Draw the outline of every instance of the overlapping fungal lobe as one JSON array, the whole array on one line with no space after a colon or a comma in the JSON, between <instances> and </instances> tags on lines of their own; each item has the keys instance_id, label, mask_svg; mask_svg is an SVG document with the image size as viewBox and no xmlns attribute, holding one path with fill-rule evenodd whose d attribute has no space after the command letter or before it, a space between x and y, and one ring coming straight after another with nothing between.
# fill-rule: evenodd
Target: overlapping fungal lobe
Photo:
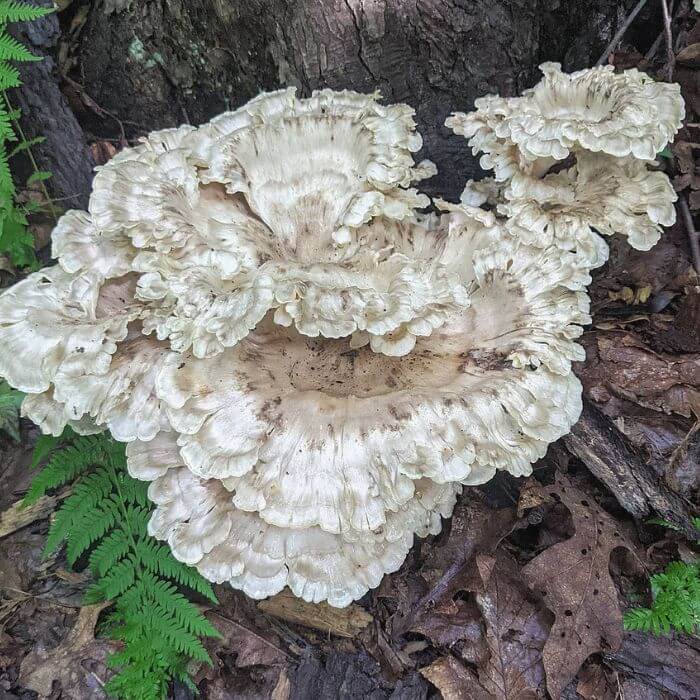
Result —
<instances>
[{"instance_id":1,"label":"overlapping fungal lobe","mask_svg":"<svg viewBox=\"0 0 700 700\"><path fill-rule=\"evenodd\" d=\"M430 202L411 185L435 172L432 164L412 159L421 144L408 106L380 104L376 95L321 91L304 100L287 90L265 95L198 128L186 126L154 133L98 170L88 212L68 212L58 224L53 243L58 265L34 274L0 296L0 374L28 394L22 411L54 436L68 424L80 433L107 429L126 445L131 476L151 482L151 534L168 542L175 556L213 581L228 583L259 599L287 587L306 600L348 605L401 565L415 537L438 533L463 486L484 483L500 470L523 476L553 441L566 434L579 415L581 390L570 364L584 356L576 340L588 320L589 269L606 254L593 230L607 224L609 234L636 220L639 239L649 243L670 216L670 194L658 176L629 162L578 159L569 169L548 173L551 156L541 157L513 178L475 187L458 205L436 200L437 214L419 213ZM596 200L595 222L578 201L584 196ZM527 153L512 161L518 167L531 156ZM604 198L598 181L608 176ZM519 154L519 141L505 145Z\"/></svg>"},{"instance_id":2,"label":"overlapping fungal lobe","mask_svg":"<svg viewBox=\"0 0 700 700\"><path fill-rule=\"evenodd\" d=\"M607 258L607 247L595 233L610 235L618 233L626 236L631 246L647 251L658 241L662 226L670 226L676 218L673 206L676 196L666 175L651 168L658 153L673 139L685 116L679 85L657 82L635 69L615 74L611 65L565 75L556 62L541 65L544 79L520 97L507 98L488 96L475 100L475 112L453 114L445 124L468 139L474 153L481 153L481 166L494 171L494 181L487 186L468 182L462 200L489 204L495 207L512 233L531 245L555 245L564 250L576 252L585 266L592 268L602 265Z\"/></svg>"}]
</instances>

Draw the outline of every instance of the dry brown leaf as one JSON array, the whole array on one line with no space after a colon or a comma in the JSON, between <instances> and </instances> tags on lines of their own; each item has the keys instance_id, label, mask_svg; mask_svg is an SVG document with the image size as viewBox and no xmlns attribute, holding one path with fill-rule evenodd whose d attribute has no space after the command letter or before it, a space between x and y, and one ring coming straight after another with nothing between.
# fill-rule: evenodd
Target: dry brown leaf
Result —
<instances>
[{"instance_id":1,"label":"dry brown leaf","mask_svg":"<svg viewBox=\"0 0 700 700\"><path fill-rule=\"evenodd\" d=\"M273 635L267 635L254 629L245 621L240 622L230 616L226 616L214 611L208 611L206 616L221 634L223 638L207 640L206 645L210 653L218 654L223 653L236 654L236 666L242 668L253 666L275 666L284 664L290 659Z\"/></svg>"},{"instance_id":2,"label":"dry brown leaf","mask_svg":"<svg viewBox=\"0 0 700 700\"><path fill-rule=\"evenodd\" d=\"M551 501L551 498L542 492L539 484L533 476L526 479L521 489L518 497L517 512L517 517L522 518L527 510L537 508L545 503Z\"/></svg>"},{"instance_id":3,"label":"dry brown leaf","mask_svg":"<svg viewBox=\"0 0 700 700\"><path fill-rule=\"evenodd\" d=\"M655 315L649 328L650 339L654 344L654 349L675 352L696 353L700 352L700 287L690 287L678 301L678 309L677 314L669 319Z\"/></svg>"},{"instance_id":4,"label":"dry brown leaf","mask_svg":"<svg viewBox=\"0 0 700 700\"><path fill-rule=\"evenodd\" d=\"M634 547L624 536L615 520L598 506L589 496L577 488L563 475L559 475L556 485L541 488L550 496L561 501L571 513L575 534L570 538L547 549L529 562L522 572L529 585L543 596L545 603L556 617L544 648L543 658L547 679L547 687L552 697L558 698L587 658L601 650L618 648L622 640L622 615L619 604L617 590L609 572L610 553L617 547L625 547L633 551Z\"/></svg>"},{"instance_id":5,"label":"dry brown leaf","mask_svg":"<svg viewBox=\"0 0 700 700\"><path fill-rule=\"evenodd\" d=\"M258 603L258 608L270 615L297 624L341 637L353 638L373 621L373 617L358 605L353 604L345 608L335 608L325 603L315 604L307 602L293 595L291 591L286 589L276 595Z\"/></svg>"},{"instance_id":6,"label":"dry brown leaf","mask_svg":"<svg viewBox=\"0 0 700 700\"><path fill-rule=\"evenodd\" d=\"M694 67L700 67L700 43L693 43L681 50L676 56L676 61L679 63L688 65Z\"/></svg>"},{"instance_id":7,"label":"dry brown leaf","mask_svg":"<svg viewBox=\"0 0 700 700\"><path fill-rule=\"evenodd\" d=\"M107 602L81 608L75 624L68 634L56 648L47 650L39 643L24 659L21 664L19 684L37 692L40 698L47 698L51 695L54 682L58 683L61 689L61 697L72 700L90 700L107 697L101 689L107 680L106 657L118 648L117 643L106 639L96 639L94 632L98 617L101 611L111 603Z\"/></svg>"},{"instance_id":8,"label":"dry brown leaf","mask_svg":"<svg viewBox=\"0 0 700 700\"><path fill-rule=\"evenodd\" d=\"M587 665L579 672L576 693L584 700L613 700L617 697L615 691L610 685L605 670L599 663L592 663Z\"/></svg>"},{"instance_id":9,"label":"dry brown leaf","mask_svg":"<svg viewBox=\"0 0 700 700\"><path fill-rule=\"evenodd\" d=\"M693 190L697 190L700 185L700 180L695 171L695 159L694 152L695 144L685 140L677 139L675 143L671 145L671 149L676 160L677 168L679 172L673 179L673 187L679 192L689 187Z\"/></svg>"},{"instance_id":10,"label":"dry brown leaf","mask_svg":"<svg viewBox=\"0 0 700 700\"><path fill-rule=\"evenodd\" d=\"M486 629L486 640L490 654L485 664L478 669L479 682L490 697L499 700L532 700L545 696L544 684L543 649L549 633L549 625L545 614L531 599L515 562L509 554L500 550L495 556L477 554L475 564L480 573L483 584L481 590L476 592L476 601L482 615Z\"/></svg>"},{"instance_id":11,"label":"dry brown leaf","mask_svg":"<svg viewBox=\"0 0 700 700\"><path fill-rule=\"evenodd\" d=\"M109 161L112 157L118 153L118 150L111 142L103 140L99 140L90 144L89 148L95 163L97 166L103 165Z\"/></svg>"},{"instance_id":12,"label":"dry brown leaf","mask_svg":"<svg viewBox=\"0 0 700 700\"><path fill-rule=\"evenodd\" d=\"M484 637L480 613L473 602L470 603L460 598L454 600L450 599L440 603L426 614L422 616L412 625L411 630L424 636L434 644L440 647L450 647L458 642L463 642L461 653L464 658L471 663L478 664L487 656L488 652Z\"/></svg>"},{"instance_id":13,"label":"dry brown leaf","mask_svg":"<svg viewBox=\"0 0 700 700\"><path fill-rule=\"evenodd\" d=\"M588 396L596 400L608 393L658 411L673 412L689 418L694 403L700 393L700 353L674 355L654 351L636 337L628 333L599 332L582 340L587 352L587 361L578 370Z\"/></svg>"},{"instance_id":14,"label":"dry brown leaf","mask_svg":"<svg viewBox=\"0 0 700 700\"><path fill-rule=\"evenodd\" d=\"M448 656L439 659L428 666L420 669L420 673L441 692L443 700L489 700L489 694L479 686L477 678L473 672L452 656Z\"/></svg>"}]
</instances>

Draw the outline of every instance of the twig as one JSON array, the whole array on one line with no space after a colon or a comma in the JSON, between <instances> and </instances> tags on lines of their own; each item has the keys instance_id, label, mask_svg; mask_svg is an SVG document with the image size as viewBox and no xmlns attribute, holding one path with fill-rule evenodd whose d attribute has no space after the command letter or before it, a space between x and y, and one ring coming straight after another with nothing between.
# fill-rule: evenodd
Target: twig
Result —
<instances>
[{"instance_id":1,"label":"twig","mask_svg":"<svg viewBox=\"0 0 700 700\"><path fill-rule=\"evenodd\" d=\"M657 52L661 43L664 39L665 33L665 29L663 29L657 36L655 40L652 45L648 51L644 56L645 60L650 61L653 59ZM675 9L675 0L671 0L671 3L669 7L669 12L672 17Z\"/></svg>"},{"instance_id":2,"label":"twig","mask_svg":"<svg viewBox=\"0 0 700 700\"><path fill-rule=\"evenodd\" d=\"M632 10L622 26L615 35L595 65L600 66L606 62L609 56L617 46L620 40L635 18L646 4L647 0L639 0L638 4Z\"/></svg>"},{"instance_id":3,"label":"twig","mask_svg":"<svg viewBox=\"0 0 700 700\"><path fill-rule=\"evenodd\" d=\"M670 14L667 0L660 0L662 8L664 21L664 30L666 38L667 58L666 72L668 80L672 80L675 66L675 55L673 49L673 40L671 26L671 14Z\"/></svg>"},{"instance_id":4,"label":"twig","mask_svg":"<svg viewBox=\"0 0 700 700\"><path fill-rule=\"evenodd\" d=\"M684 196L679 196L679 202L687 232L693 262L693 266L697 274L700 276L700 245L698 232L695 227L687 200Z\"/></svg>"}]
</instances>

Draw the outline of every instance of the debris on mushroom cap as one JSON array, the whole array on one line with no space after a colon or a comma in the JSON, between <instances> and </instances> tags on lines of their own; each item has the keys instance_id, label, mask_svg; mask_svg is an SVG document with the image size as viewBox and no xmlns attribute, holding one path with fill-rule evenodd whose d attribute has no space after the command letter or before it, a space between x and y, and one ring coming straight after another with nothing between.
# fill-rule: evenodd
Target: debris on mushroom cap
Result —
<instances>
[{"instance_id":1,"label":"debris on mushroom cap","mask_svg":"<svg viewBox=\"0 0 700 700\"><path fill-rule=\"evenodd\" d=\"M151 534L167 541L178 559L194 566L209 580L228 583L259 599L287 587L306 600L346 606L400 566L415 537L438 533L463 485L484 484L500 469L522 476L579 417L582 391L570 365L584 356L576 341L589 318L590 269L604 260L608 250L595 233L626 233L633 246L649 247L674 214L668 180L633 157L584 152L584 134L632 133L610 116L608 128L593 127L577 87L619 79L608 71L562 77L549 66L547 84L561 81L572 103L549 109L546 89L515 99L488 98L474 117L453 116L453 126L485 150L496 170L495 181L468 184L460 205L436 200L437 214L418 213L430 201L410 185L436 172L428 161L416 164L412 156L421 146L409 106L379 104L378 96L325 90L299 100L292 89L267 94L198 128L187 126L155 132L98 169L88 212L69 212L58 222L52 247L59 265L35 273L0 295L0 375L28 394L21 410L45 431L58 436L67 424L84 434L106 429L127 445L127 465L133 477L151 481ZM655 88L636 75L613 93L620 113L643 92L649 113L669 121L672 107L652 112ZM521 113L567 125L542 148L522 137ZM662 126L637 123L648 143L657 143ZM564 149L576 158L550 173Z\"/></svg>"}]
</instances>

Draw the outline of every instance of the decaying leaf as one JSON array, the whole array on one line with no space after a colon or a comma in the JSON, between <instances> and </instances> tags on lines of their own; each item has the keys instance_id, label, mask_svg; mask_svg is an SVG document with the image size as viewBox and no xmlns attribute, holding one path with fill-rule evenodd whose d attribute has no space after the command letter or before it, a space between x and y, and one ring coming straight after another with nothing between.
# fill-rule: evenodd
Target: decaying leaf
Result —
<instances>
[{"instance_id":1,"label":"decaying leaf","mask_svg":"<svg viewBox=\"0 0 700 700\"><path fill-rule=\"evenodd\" d=\"M111 603L107 602L81 608L74 626L63 641L54 649L47 650L39 644L26 656L21 665L19 684L38 693L40 698L47 698L51 695L54 682L58 683L62 692L62 696L71 700L90 700L107 697L102 690L104 683L108 680L105 662L107 655L115 651L118 645L113 641L95 638L95 627L100 612Z\"/></svg>"},{"instance_id":2,"label":"decaying leaf","mask_svg":"<svg viewBox=\"0 0 700 700\"><path fill-rule=\"evenodd\" d=\"M667 320L655 315L652 319L649 331L649 339L654 345L654 349L673 352L690 353L700 353L700 287L692 287L678 300L678 310L676 315Z\"/></svg>"},{"instance_id":3,"label":"decaying leaf","mask_svg":"<svg viewBox=\"0 0 700 700\"><path fill-rule=\"evenodd\" d=\"M488 700L490 696L486 691L481 688L474 673L458 660L452 656L446 656L421 669L420 673L440 691L444 700Z\"/></svg>"},{"instance_id":4,"label":"decaying leaf","mask_svg":"<svg viewBox=\"0 0 700 700\"><path fill-rule=\"evenodd\" d=\"M483 588L476 593L476 601L483 617L489 654L487 661L478 671L479 682L490 697L502 700L529 700L545 696L544 685L543 648L548 637L549 625L546 614L531 598L524 584L516 563L509 554L499 549L497 556L476 555L476 569L487 574L482 576Z\"/></svg>"},{"instance_id":5,"label":"decaying leaf","mask_svg":"<svg viewBox=\"0 0 700 700\"><path fill-rule=\"evenodd\" d=\"M585 666L578 674L578 682L576 688L576 693L584 700L608 700L608 698L614 698L615 694L609 683L607 675L602 665L598 663L592 663Z\"/></svg>"},{"instance_id":6,"label":"decaying leaf","mask_svg":"<svg viewBox=\"0 0 700 700\"><path fill-rule=\"evenodd\" d=\"M618 648L622 640L622 616L616 588L609 572L610 554L618 547L634 548L622 533L616 521L566 478L560 474L555 485L541 488L551 497L561 501L571 513L575 534L570 538L547 549L529 562L522 572L529 585L543 596L546 605L556 617L544 647L543 658L548 691L556 699L589 656L602 650Z\"/></svg>"},{"instance_id":7,"label":"decaying leaf","mask_svg":"<svg viewBox=\"0 0 700 700\"><path fill-rule=\"evenodd\" d=\"M676 56L676 62L684 64L697 68L700 67L700 43L693 43L682 49Z\"/></svg>"},{"instance_id":8,"label":"decaying leaf","mask_svg":"<svg viewBox=\"0 0 700 700\"><path fill-rule=\"evenodd\" d=\"M237 611L233 610L233 617L227 610L227 617L214 611L209 611L206 615L222 635L222 638L208 642L208 651L217 655L224 653L236 655L236 666L242 668L253 666L272 666L281 665L287 662L289 657L278 642L272 635L267 635L255 629L245 621L234 619Z\"/></svg>"},{"instance_id":9,"label":"decaying leaf","mask_svg":"<svg viewBox=\"0 0 700 700\"><path fill-rule=\"evenodd\" d=\"M424 636L437 646L448 648L460 642L460 655L468 661L475 664L480 663L489 654L484 637L481 615L475 604L460 598L454 600L450 599L437 604L429 613L423 615L415 621L411 628L412 632L418 633Z\"/></svg>"},{"instance_id":10,"label":"decaying leaf","mask_svg":"<svg viewBox=\"0 0 700 700\"><path fill-rule=\"evenodd\" d=\"M455 592L464 588L464 577L467 566L477 552L488 553L494 550L500 541L510 533L515 522L515 510L510 508L494 509L487 504L482 494L474 491L457 503L450 526L450 532L443 545L428 549L421 567L420 577L427 591L419 599L411 598L399 602L399 609L392 621L393 635L399 635L409 630L418 632L443 644L469 637L468 626L460 629L465 619L460 619L463 615L470 616L470 611L461 610L456 622L453 618L455 603L452 599Z\"/></svg>"},{"instance_id":11,"label":"decaying leaf","mask_svg":"<svg viewBox=\"0 0 700 700\"><path fill-rule=\"evenodd\" d=\"M593 339L584 338L587 355L587 361L580 373L586 393L597 401L604 401L612 396L619 396L645 407L666 412L673 412L689 418L700 393L700 354L671 355L653 351L635 336L625 333L608 333L598 332Z\"/></svg>"},{"instance_id":12,"label":"decaying leaf","mask_svg":"<svg viewBox=\"0 0 700 700\"><path fill-rule=\"evenodd\" d=\"M270 615L297 624L316 629L322 632L342 637L353 638L373 620L372 616L359 606L355 604L342 608L332 607L324 602L316 604L309 603L293 595L290 590L286 589L270 598L258 603L258 608Z\"/></svg>"}]
</instances>

